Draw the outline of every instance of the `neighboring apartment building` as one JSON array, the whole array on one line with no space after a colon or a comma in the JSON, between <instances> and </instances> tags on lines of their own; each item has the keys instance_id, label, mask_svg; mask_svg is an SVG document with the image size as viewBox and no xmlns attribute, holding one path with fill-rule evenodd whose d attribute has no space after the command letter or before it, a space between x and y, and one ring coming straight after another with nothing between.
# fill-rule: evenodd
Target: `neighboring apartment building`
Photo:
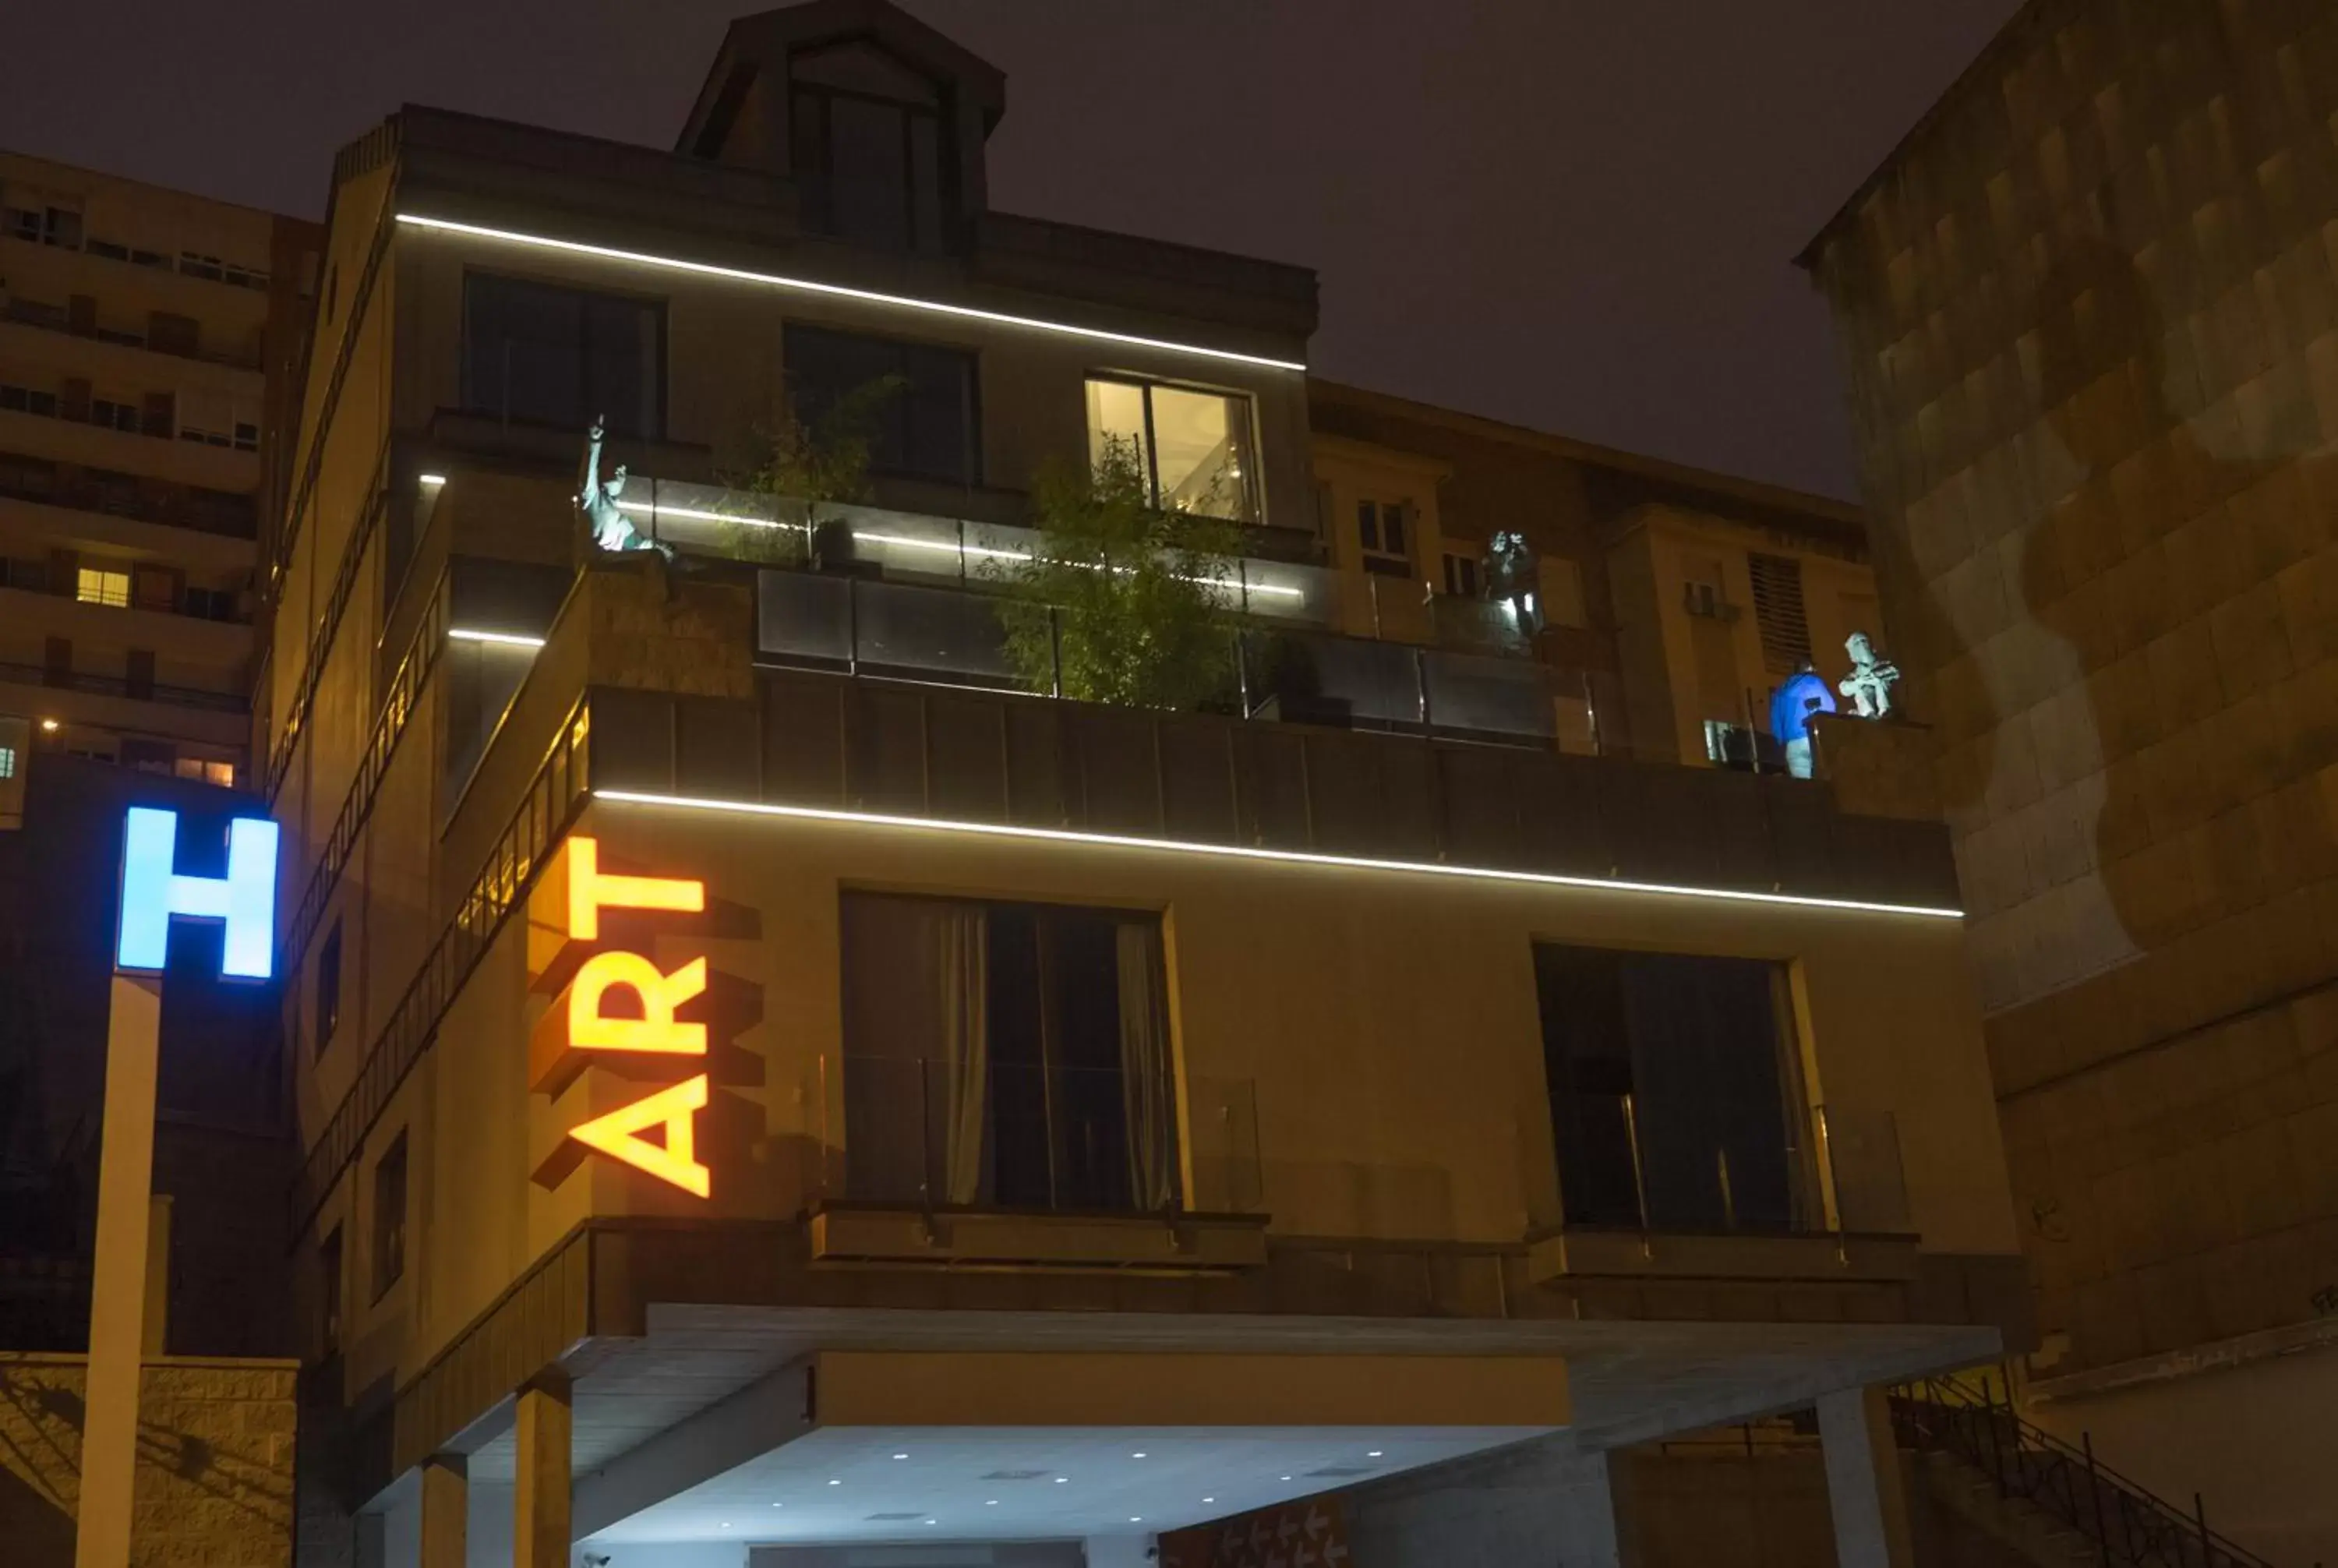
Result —
<instances>
[{"instance_id":1,"label":"neighboring apartment building","mask_svg":"<svg viewBox=\"0 0 2338 1568\"><path fill-rule=\"evenodd\" d=\"M245 781L251 738L253 568L260 520L280 499L270 481L274 431L291 400L319 233L313 225L52 162L0 152L0 712L33 721L42 747L221 785Z\"/></svg>"},{"instance_id":2,"label":"neighboring apartment building","mask_svg":"<svg viewBox=\"0 0 2338 1568\"><path fill-rule=\"evenodd\" d=\"M2338 18L2326 5L2032 0L1814 241L1806 256L1844 341L1886 613L1917 716L1932 727L1939 793L1957 844L2000 1107L2045 1340L2028 1364L2030 1412L2173 1498L2197 1494L2237 1539L2284 1562L2338 1561L2338 1500L2320 1431L2338 1389Z\"/></svg>"},{"instance_id":3,"label":"neighboring apartment building","mask_svg":"<svg viewBox=\"0 0 2338 1568\"><path fill-rule=\"evenodd\" d=\"M1181 1530L1277 1507L1376 1568L1562 1553L1571 1564L1620 1561L1607 1452L1675 1431L1816 1404L1845 1563L1910 1562L1881 1387L2026 1348L2025 1296L1942 829L1842 813L1821 786L1562 749L1547 663L1362 636L1320 514L1305 358L1315 309L1310 272L990 211L983 141L1007 107L999 73L879 0L821 0L734 23L672 153L429 109L405 108L340 156L286 523L262 568L276 600L263 781L286 835L285 1012L305 1161L290 1213L317 1377L302 1562L567 1564L576 1542L613 1568L834 1563L849 1545L906 1543L920 1563L1136 1565ZM1047 460L1084 461L1111 436L1132 442L1151 493L1241 527L1239 701L1223 711L1166 712L1057 701L1003 655L991 564L1027 550L1027 491ZM904 388L876 435L876 496L810 517L713 481L784 386L801 408L877 376ZM581 473L596 528L673 551L594 549L578 515Z\"/></svg>"},{"instance_id":4,"label":"neighboring apartment building","mask_svg":"<svg viewBox=\"0 0 2338 1568\"><path fill-rule=\"evenodd\" d=\"M1560 746L1570 751L1781 770L1784 765L1767 710L1777 687L1807 662L1834 689L1851 672L1845 642L1853 631L1881 636L1861 512L1841 503L1319 380L1311 383L1311 417L1324 546L1342 592L1341 630L1354 636L1527 653L1547 668ZM1524 539L1530 562L1518 586L1533 602L1505 600L1492 546L1503 533Z\"/></svg>"}]
</instances>

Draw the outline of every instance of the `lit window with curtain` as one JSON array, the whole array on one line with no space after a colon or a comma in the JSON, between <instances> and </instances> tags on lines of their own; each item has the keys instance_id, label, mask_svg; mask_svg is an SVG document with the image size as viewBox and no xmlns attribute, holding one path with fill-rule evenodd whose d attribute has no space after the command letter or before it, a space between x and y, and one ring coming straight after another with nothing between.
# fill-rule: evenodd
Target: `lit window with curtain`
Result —
<instances>
[{"instance_id":1,"label":"lit window with curtain","mask_svg":"<svg viewBox=\"0 0 2338 1568\"><path fill-rule=\"evenodd\" d=\"M856 1201L1036 1210L1160 1211L1181 1200L1174 1073L1159 918L1125 911L847 893L842 901L846 1194Z\"/></svg>"},{"instance_id":2,"label":"lit window with curtain","mask_svg":"<svg viewBox=\"0 0 2338 1568\"><path fill-rule=\"evenodd\" d=\"M1259 522L1251 400L1246 397L1164 384L1114 377L1091 377L1086 387L1091 463L1096 463L1114 446L1134 455L1154 506L1246 524Z\"/></svg>"}]
</instances>

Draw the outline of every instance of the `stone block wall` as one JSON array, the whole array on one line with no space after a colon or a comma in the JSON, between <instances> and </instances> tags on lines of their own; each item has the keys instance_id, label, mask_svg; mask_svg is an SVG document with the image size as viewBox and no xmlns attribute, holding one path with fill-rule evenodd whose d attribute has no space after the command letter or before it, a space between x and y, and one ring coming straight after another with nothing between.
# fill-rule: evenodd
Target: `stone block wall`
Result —
<instances>
[{"instance_id":1,"label":"stone block wall","mask_svg":"<svg viewBox=\"0 0 2338 1568\"><path fill-rule=\"evenodd\" d=\"M291 1561L296 1367L290 1362L178 1358L148 1364L142 1380L134 1500L133 1568L288 1568ZM0 1353L0 1559L14 1568L72 1568L85 1367L82 1357Z\"/></svg>"},{"instance_id":2,"label":"stone block wall","mask_svg":"<svg viewBox=\"0 0 2338 1568\"><path fill-rule=\"evenodd\" d=\"M1914 717L1932 729L1938 790L1955 840L2016 1191L2047 1343L2035 1369L2058 1377L2306 1320L2338 1298L2338 1178L2327 1152L2338 1115L2338 10L2310 0L2032 0L1812 249L1846 353L1885 614Z\"/></svg>"}]
</instances>

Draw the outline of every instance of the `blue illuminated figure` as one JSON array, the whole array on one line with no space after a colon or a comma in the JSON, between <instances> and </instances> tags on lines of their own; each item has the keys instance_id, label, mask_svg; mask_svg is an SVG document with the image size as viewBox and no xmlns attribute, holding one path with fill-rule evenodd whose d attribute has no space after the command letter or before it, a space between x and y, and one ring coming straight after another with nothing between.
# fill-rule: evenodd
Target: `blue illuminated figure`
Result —
<instances>
[{"instance_id":1,"label":"blue illuminated figure","mask_svg":"<svg viewBox=\"0 0 2338 1568\"><path fill-rule=\"evenodd\" d=\"M170 924L173 916L221 920L225 926L221 973L231 978L267 980L272 973L278 824L261 818L235 818L229 826L227 874L222 879L182 875L173 871L178 817L173 810L135 807L129 808L125 827L116 966L120 970L161 972L166 965Z\"/></svg>"},{"instance_id":2,"label":"blue illuminated figure","mask_svg":"<svg viewBox=\"0 0 2338 1568\"><path fill-rule=\"evenodd\" d=\"M1812 714L1837 712L1835 698L1825 680L1819 676L1806 659L1772 697L1770 708L1770 730L1782 745L1791 776L1808 779L1813 773L1812 748L1809 725Z\"/></svg>"}]
</instances>

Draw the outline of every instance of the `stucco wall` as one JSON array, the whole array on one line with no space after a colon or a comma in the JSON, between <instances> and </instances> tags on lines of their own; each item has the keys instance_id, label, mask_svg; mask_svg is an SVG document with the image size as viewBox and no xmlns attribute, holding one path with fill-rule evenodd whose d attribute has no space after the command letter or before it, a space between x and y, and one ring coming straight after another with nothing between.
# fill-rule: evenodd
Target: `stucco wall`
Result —
<instances>
[{"instance_id":1,"label":"stucco wall","mask_svg":"<svg viewBox=\"0 0 2338 1568\"><path fill-rule=\"evenodd\" d=\"M142 1377L133 1544L133 1568L287 1568L291 1560L296 1371L289 1362L178 1359L148 1365ZM67 1568L73 1563L85 1364L82 1358L0 1354L0 1557L13 1568Z\"/></svg>"}]
</instances>

